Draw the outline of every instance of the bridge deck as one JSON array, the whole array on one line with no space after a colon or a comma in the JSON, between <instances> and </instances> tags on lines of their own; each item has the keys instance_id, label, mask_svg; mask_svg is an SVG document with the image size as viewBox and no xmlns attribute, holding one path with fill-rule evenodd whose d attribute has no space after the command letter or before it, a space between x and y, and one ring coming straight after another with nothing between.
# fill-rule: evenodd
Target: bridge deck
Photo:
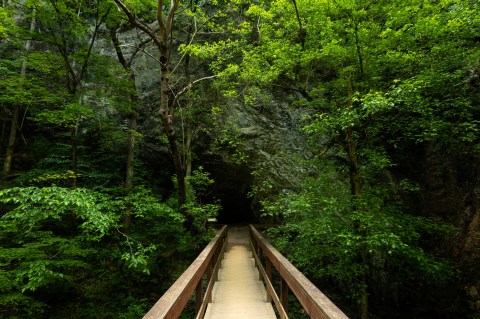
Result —
<instances>
[{"instance_id":1,"label":"bridge deck","mask_svg":"<svg viewBox=\"0 0 480 319\"><path fill-rule=\"evenodd\" d=\"M247 227L230 227L228 237L228 250L225 254L221 267L219 271L218 280L214 285L212 295L212 302L208 304L204 319L244 319L248 318L255 319L265 319L276 318L272 305L268 302L265 288L261 280L259 280L259 274L253 259L248 240L249 236Z\"/></svg>"}]
</instances>

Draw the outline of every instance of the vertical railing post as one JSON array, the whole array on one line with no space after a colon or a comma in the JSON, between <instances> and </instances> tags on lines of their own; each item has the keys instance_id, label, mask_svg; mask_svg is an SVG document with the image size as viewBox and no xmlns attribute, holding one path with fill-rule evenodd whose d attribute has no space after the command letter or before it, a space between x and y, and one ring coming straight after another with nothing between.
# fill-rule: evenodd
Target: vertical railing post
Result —
<instances>
[{"instance_id":1,"label":"vertical railing post","mask_svg":"<svg viewBox=\"0 0 480 319\"><path fill-rule=\"evenodd\" d=\"M212 276L213 272L213 268L216 262L216 258L212 258L212 259L209 263L207 267L207 272L206 270L207 276L207 282L209 282Z\"/></svg>"},{"instance_id":2,"label":"vertical railing post","mask_svg":"<svg viewBox=\"0 0 480 319\"><path fill-rule=\"evenodd\" d=\"M203 298L202 293L203 295L203 279L200 279L200 280L196 287L195 298L195 313L197 314L199 311L202 304Z\"/></svg>"},{"instance_id":3,"label":"vertical railing post","mask_svg":"<svg viewBox=\"0 0 480 319\"><path fill-rule=\"evenodd\" d=\"M281 288L280 295L280 300L283 307L286 313L288 314L288 292L289 288L288 285L284 279L282 277L281 281L281 285L280 290Z\"/></svg>"},{"instance_id":4,"label":"vertical railing post","mask_svg":"<svg viewBox=\"0 0 480 319\"><path fill-rule=\"evenodd\" d=\"M260 270L260 267L264 268L263 261L262 261L264 257L263 255L263 251L260 249L258 249L257 255L258 257L258 261L259 263L258 267ZM259 275L258 279L260 280L263 280L261 272L259 270L258 275Z\"/></svg>"},{"instance_id":5,"label":"vertical railing post","mask_svg":"<svg viewBox=\"0 0 480 319\"><path fill-rule=\"evenodd\" d=\"M265 271L269 282L272 282L272 265L271 261L267 258L266 259ZM269 291L267 289L267 302L269 302L269 304L272 300L272 297Z\"/></svg>"}]
</instances>

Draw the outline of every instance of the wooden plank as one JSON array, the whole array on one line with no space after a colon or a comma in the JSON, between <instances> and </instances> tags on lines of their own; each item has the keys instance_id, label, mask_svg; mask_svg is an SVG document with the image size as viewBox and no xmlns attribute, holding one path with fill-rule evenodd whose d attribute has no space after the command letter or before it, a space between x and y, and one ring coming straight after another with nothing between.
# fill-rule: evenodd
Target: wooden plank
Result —
<instances>
[{"instance_id":1,"label":"wooden plank","mask_svg":"<svg viewBox=\"0 0 480 319\"><path fill-rule=\"evenodd\" d=\"M267 295L263 282L258 279L258 271L255 265L255 260L251 256L252 252L249 248L247 227L232 227L229 232L229 249L226 254L220 270L218 280L215 284L212 294L212 301L207 308L205 319L243 319L247 318L264 319L276 319L274 311L271 303L267 301Z\"/></svg>"},{"instance_id":2,"label":"wooden plank","mask_svg":"<svg viewBox=\"0 0 480 319\"><path fill-rule=\"evenodd\" d=\"M250 231L253 239L264 254L271 262L282 278L286 282L301 304L309 316L316 319L348 319L348 317L326 296L280 253L269 243L262 236L251 224Z\"/></svg>"}]
</instances>

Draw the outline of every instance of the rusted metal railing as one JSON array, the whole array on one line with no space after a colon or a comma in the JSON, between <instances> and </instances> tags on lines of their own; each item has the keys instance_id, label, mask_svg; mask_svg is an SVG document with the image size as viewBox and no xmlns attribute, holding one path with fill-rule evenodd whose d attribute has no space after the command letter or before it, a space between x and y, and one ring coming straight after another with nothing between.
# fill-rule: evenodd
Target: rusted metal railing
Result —
<instances>
[{"instance_id":1,"label":"rusted metal railing","mask_svg":"<svg viewBox=\"0 0 480 319\"><path fill-rule=\"evenodd\" d=\"M195 291L195 304L196 318L199 319L203 318L207 305L210 301L214 282L217 280L218 270L221 264L227 241L227 226L224 226L189 267L164 294L142 319L163 319L178 318ZM206 275L207 285L205 293L203 293L203 279Z\"/></svg>"},{"instance_id":2,"label":"rusted metal railing","mask_svg":"<svg viewBox=\"0 0 480 319\"><path fill-rule=\"evenodd\" d=\"M348 319L348 317L327 297L296 268L281 254L270 244L261 235L254 226L250 225L250 239L251 247L255 261L261 276L266 286L269 301L273 301L279 314L282 319L288 319L288 313L287 304L289 291L293 292L305 311L311 318L318 319ZM279 296L274 288L272 281L272 267L275 268L281 279Z\"/></svg>"}]
</instances>

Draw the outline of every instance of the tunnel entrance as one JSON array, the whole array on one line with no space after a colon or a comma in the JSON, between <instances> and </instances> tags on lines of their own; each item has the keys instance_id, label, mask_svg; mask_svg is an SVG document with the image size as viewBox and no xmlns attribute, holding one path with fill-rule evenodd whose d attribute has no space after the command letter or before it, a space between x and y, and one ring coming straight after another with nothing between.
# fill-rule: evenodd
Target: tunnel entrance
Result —
<instances>
[{"instance_id":1,"label":"tunnel entrance","mask_svg":"<svg viewBox=\"0 0 480 319\"><path fill-rule=\"evenodd\" d=\"M221 162L215 162L205 167L215 181L213 189L213 197L220 200L222 208L217 217L218 222L224 224L246 224L256 222L256 218L252 208L252 200L248 196L253 180L250 169L244 165L238 165Z\"/></svg>"},{"instance_id":2,"label":"tunnel entrance","mask_svg":"<svg viewBox=\"0 0 480 319\"><path fill-rule=\"evenodd\" d=\"M219 223L226 224L249 224L255 222L255 218L253 212L251 208L251 201L247 197L247 193L239 194L225 193L217 196L221 199L222 208L217 218Z\"/></svg>"}]
</instances>

